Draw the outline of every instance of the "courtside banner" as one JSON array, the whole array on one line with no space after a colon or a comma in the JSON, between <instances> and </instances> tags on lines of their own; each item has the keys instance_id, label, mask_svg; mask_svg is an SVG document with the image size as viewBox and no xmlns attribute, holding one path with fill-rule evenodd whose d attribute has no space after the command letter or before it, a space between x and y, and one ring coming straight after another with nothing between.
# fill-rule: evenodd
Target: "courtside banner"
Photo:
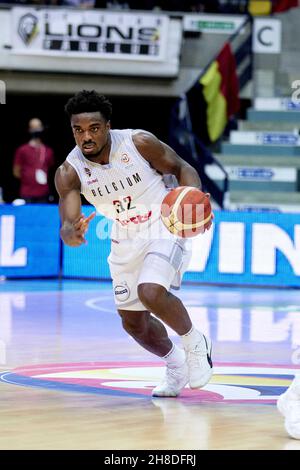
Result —
<instances>
[{"instance_id":1,"label":"courtside banner","mask_svg":"<svg viewBox=\"0 0 300 470\"><path fill-rule=\"evenodd\" d=\"M300 287L300 214L228 212L215 211L215 219L211 230L193 239L193 255L184 279L190 281L223 284L255 285L266 286Z\"/></svg>"},{"instance_id":2,"label":"courtside banner","mask_svg":"<svg viewBox=\"0 0 300 470\"><path fill-rule=\"evenodd\" d=\"M112 222L106 218L98 214L90 223L88 232L85 235L87 243L75 248L63 244L62 270L63 276L69 278L85 278L110 280L110 272L107 259L110 253L111 239L110 237ZM87 217L96 210L91 206L87 206L82 208L82 213Z\"/></svg>"},{"instance_id":3,"label":"courtside banner","mask_svg":"<svg viewBox=\"0 0 300 470\"><path fill-rule=\"evenodd\" d=\"M60 249L59 230L60 224L57 206L36 204L34 205L14 206L6 204L0 206L0 277L39 277L58 276L60 271Z\"/></svg>"},{"instance_id":4,"label":"courtside banner","mask_svg":"<svg viewBox=\"0 0 300 470\"><path fill-rule=\"evenodd\" d=\"M215 211L215 219L211 230L190 240L192 247L192 258L184 278L187 281L224 284L300 287L300 214L263 213ZM88 243L76 249L64 246L63 257L63 275L69 277L80 277L110 279L110 275L107 260L110 249L110 243L109 236L111 223L98 215L91 223L90 229L86 235ZM84 209L85 215L89 215L92 209L88 207Z\"/></svg>"},{"instance_id":5,"label":"courtside banner","mask_svg":"<svg viewBox=\"0 0 300 470\"><path fill-rule=\"evenodd\" d=\"M103 57L113 59L121 59L157 61L164 61L166 57L166 48L168 40L169 16L160 14L139 14L131 12L113 12L98 10L71 10L62 8L56 9L14 7L11 11L11 33L12 53L18 54L81 57Z\"/></svg>"},{"instance_id":6,"label":"courtside banner","mask_svg":"<svg viewBox=\"0 0 300 470\"><path fill-rule=\"evenodd\" d=\"M187 281L221 284L300 287L300 214L230 211L214 211L215 217L211 230L190 240L192 248L192 257L184 278ZM61 264L59 230L60 225L57 205L34 205L21 206L0 205L0 276L9 277L35 277L58 276L61 271L64 277L111 280L107 260L110 250L110 241L111 222L99 215L92 220L86 236L87 243L75 248L62 245L62 270L60 271ZM91 206L84 206L82 211L86 217L94 210Z\"/></svg>"}]
</instances>

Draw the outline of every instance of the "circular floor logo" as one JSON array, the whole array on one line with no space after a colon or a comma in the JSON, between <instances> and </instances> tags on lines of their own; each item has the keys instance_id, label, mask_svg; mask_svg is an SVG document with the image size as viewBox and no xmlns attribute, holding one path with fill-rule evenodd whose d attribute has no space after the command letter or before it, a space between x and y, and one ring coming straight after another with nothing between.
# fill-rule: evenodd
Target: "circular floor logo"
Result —
<instances>
[{"instance_id":1,"label":"circular floor logo","mask_svg":"<svg viewBox=\"0 0 300 470\"><path fill-rule=\"evenodd\" d=\"M57 390L96 394L145 398L151 396L151 391L160 381L164 374L164 368L161 364L145 362L85 362L81 363L45 364L19 367L10 371L0 373L0 381L17 385L47 388L53 390ZM275 403L279 395L288 387L299 368L281 365L230 363L215 363L214 368L214 374L210 382L203 388L199 390L192 390L187 387L181 392L180 399L191 403L197 402L266 403Z\"/></svg>"}]
</instances>

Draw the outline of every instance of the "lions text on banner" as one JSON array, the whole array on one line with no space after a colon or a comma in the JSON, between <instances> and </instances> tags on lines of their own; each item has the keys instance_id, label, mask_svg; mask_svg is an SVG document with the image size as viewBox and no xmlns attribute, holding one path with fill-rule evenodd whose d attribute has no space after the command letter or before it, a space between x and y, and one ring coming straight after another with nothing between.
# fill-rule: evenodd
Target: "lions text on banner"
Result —
<instances>
[{"instance_id":1,"label":"lions text on banner","mask_svg":"<svg viewBox=\"0 0 300 470\"><path fill-rule=\"evenodd\" d=\"M144 60L159 61L164 60L166 51L166 40L169 17L159 15L140 15L129 13L124 13L92 11L82 11L58 9L40 9L15 7L12 11L12 45L15 52L26 54L60 55L107 56L111 58L133 58L137 60Z\"/></svg>"}]
</instances>

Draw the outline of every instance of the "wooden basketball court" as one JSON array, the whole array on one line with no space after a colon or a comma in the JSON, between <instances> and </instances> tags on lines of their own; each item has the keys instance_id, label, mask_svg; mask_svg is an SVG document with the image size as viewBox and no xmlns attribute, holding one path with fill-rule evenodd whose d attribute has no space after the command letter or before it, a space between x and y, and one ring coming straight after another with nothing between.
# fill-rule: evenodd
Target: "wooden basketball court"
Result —
<instances>
[{"instance_id":1,"label":"wooden basketball court","mask_svg":"<svg viewBox=\"0 0 300 470\"><path fill-rule=\"evenodd\" d=\"M164 371L162 362L142 349L123 331L114 307L109 283L82 281L3 281L0 285L0 416L1 422L0 449L13 450L30 449L103 450L161 450L238 450L269 450L300 449L300 442L289 438L285 431L282 418L276 408L276 399L288 386L300 362L300 310L297 290L249 289L185 286L179 294L187 307L196 326L212 338L215 370L212 381L202 390L193 391L186 388L179 398L151 398L151 390L160 380Z\"/></svg>"}]
</instances>

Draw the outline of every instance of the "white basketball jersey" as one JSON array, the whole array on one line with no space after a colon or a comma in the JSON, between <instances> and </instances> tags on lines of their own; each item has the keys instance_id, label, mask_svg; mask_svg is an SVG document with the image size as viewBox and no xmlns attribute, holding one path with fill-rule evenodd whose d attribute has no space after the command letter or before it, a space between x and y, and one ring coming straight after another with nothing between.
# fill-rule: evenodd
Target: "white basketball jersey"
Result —
<instances>
[{"instance_id":1,"label":"white basketball jersey","mask_svg":"<svg viewBox=\"0 0 300 470\"><path fill-rule=\"evenodd\" d=\"M164 197L168 192L164 183L163 176L153 169L147 161L141 156L133 142L131 129L123 130L110 130L111 142L111 147L108 164L93 163L84 157L78 145L71 151L66 160L76 170L81 182L81 192L87 200L96 208L98 212L115 221L117 228L133 233L149 228L160 216L160 206Z\"/></svg>"}]
</instances>

